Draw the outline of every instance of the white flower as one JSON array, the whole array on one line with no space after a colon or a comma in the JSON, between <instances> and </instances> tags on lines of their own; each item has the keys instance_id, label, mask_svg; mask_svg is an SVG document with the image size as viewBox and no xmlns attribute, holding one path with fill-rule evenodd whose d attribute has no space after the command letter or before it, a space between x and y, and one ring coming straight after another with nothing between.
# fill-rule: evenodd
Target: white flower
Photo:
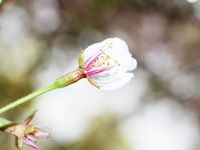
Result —
<instances>
[{"instance_id":1,"label":"white flower","mask_svg":"<svg viewBox=\"0 0 200 150\"><path fill-rule=\"evenodd\" d=\"M87 78L90 83L99 88L105 90L110 90L118 88L124 85L130 81L134 74L129 71L132 71L136 68L137 64L137 62L132 56L130 53L127 45L126 42L119 38L108 38L101 42L96 43L91 45L81 52L79 59L79 64L80 66L83 70L84 74Z\"/></svg>"}]
</instances>

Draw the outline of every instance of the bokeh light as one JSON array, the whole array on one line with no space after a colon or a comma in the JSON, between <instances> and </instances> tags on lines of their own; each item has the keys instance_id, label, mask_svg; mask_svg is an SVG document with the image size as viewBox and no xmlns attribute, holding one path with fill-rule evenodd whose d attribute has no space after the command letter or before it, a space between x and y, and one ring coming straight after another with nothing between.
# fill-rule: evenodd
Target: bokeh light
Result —
<instances>
[{"instance_id":1,"label":"bokeh light","mask_svg":"<svg viewBox=\"0 0 200 150\"><path fill-rule=\"evenodd\" d=\"M40 146L44 149L53 150L176 150L199 150L200 140L200 59L200 1L196 0L116 0L43 0L0 0L0 100L0 107L35 90L43 87L51 83L58 77L78 67L77 59L79 52L91 44L109 37L120 37L126 41L133 56L137 59L138 63L134 78L125 86L119 89L107 92L101 91L91 85L84 79L68 87L47 93L37 98L32 102L16 108L2 116L17 122L22 122L24 117L32 111L38 109L34 122L50 128L52 132L53 139ZM14 139L1 132L0 137L0 150L14 150Z\"/></svg>"}]
</instances>

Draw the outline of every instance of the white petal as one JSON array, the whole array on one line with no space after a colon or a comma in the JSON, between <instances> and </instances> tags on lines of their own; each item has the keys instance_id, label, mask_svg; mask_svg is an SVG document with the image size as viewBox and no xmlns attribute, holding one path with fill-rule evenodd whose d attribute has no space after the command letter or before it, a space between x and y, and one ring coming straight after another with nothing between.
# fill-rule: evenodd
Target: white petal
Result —
<instances>
[{"instance_id":1,"label":"white petal","mask_svg":"<svg viewBox=\"0 0 200 150\"><path fill-rule=\"evenodd\" d=\"M84 57L85 61L89 58L96 55L100 50L102 48L107 44L111 44L112 43L113 50L111 51L107 51L108 55L114 60L118 60L123 67L126 66L126 69L131 58L131 54L129 52L128 47L126 43L126 42L119 38L108 38L101 42L95 43L91 45L84 50Z\"/></svg>"},{"instance_id":2,"label":"white petal","mask_svg":"<svg viewBox=\"0 0 200 150\"><path fill-rule=\"evenodd\" d=\"M108 39L105 41L112 43L113 47L113 51L109 51L109 55L113 60L117 60L122 68L123 68L124 71L127 71L129 67L131 60L133 59L130 53L127 45L126 42L121 39L117 38L110 38L112 39Z\"/></svg>"},{"instance_id":3,"label":"white petal","mask_svg":"<svg viewBox=\"0 0 200 150\"><path fill-rule=\"evenodd\" d=\"M114 82L107 84L102 84L100 88L101 89L107 91L119 88L123 86L129 82L134 75L133 73L124 73L124 75L118 80L117 80Z\"/></svg>"},{"instance_id":4,"label":"white petal","mask_svg":"<svg viewBox=\"0 0 200 150\"><path fill-rule=\"evenodd\" d=\"M137 63L136 59L132 58L131 57L128 68L127 70L130 71L134 71L132 70L136 69L137 65Z\"/></svg>"},{"instance_id":5,"label":"white petal","mask_svg":"<svg viewBox=\"0 0 200 150\"><path fill-rule=\"evenodd\" d=\"M84 50L84 57L85 61L89 58L93 56L97 53L99 53L97 52L101 49L102 43L103 42L97 42L99 43L95 43L91 45Z\"/></svg>"},{"instance_id":6,"label":"white petal","mask_svg":"<svg viewBox=\"0 0 200 150\"><path fill-rule=\"evenodd\" d=\"M103 77L99 77L95 76L97 77L91 77L100 85L109 84L118 80L122 78L120 77L123 77L124 73L116 73L114 74L109 76Z\"/></svg>"},{"instance_id":7,"label":"white petal","mask_svg":"<svg viewBox=\"0 0 200 150\"><path fill-rule=\"evenodd\" d=\"M127 53L128 52L129 53L128 47L125 41L119 38L115 37L113 38L109 38L103 41L107 43L112 43L114 46L114 48L117 48L121 51L125 53L126 52Z\"/></svg>"}]
</instances>

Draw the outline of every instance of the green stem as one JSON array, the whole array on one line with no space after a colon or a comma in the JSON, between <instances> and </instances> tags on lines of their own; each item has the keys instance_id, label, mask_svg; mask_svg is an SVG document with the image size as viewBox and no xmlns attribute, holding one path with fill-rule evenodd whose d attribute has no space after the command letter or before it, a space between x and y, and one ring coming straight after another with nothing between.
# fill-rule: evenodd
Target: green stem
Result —
<instances>
[{"instance_id":1,"label":"green stem","mask_svg":"<svg viewBox=\"0 0 200 150\"><path fill-rule=\"evenodd\" d=\"M17 106L25 103L29 101L33 98L38 96L42 94L57 88L58 87L54 84L52 84L44 88L38 90L26 96L15 101L14 102L7 105L0 109L0 114L1 114L7 111L12 109Z\"/></svg>"},{"instance_id":2,"label":"green stem","mask_svg":"<svg viewBox=\"0 0 200 150\"><path fill-rule=\"evenodd\" d=\"M64 87L76 82L81 79L85 77L85 76L82 69L81 68L77 68L76 70L67 74L56 79L54 83L44 88L38 90L22 98L18 99L15 101L5 106L0 109L0 114L1 114L16 107L29 101L33 98L43 94L47 92L55 89Z\"/></svg>"},{"instance_id":3,"label":"green stem","mask_svg":"<svg viewBox=\"0 0 200 150\"><path fill-rule=\"evenodd\" d=\"M0 130L2 130L6 128L8 126L14 123L12 122L11 121L4 118L0 117Z\"/></svg>"},{"instance_id":4,"label":"green stem","mask_svg":"<svg viewBox=\"0 0 200 150\"><path fill-rule=\"evenodd\" d=\"M0 0L0 5L2 5L4 1L5 0Z\"/></svg>"}]
</instances>

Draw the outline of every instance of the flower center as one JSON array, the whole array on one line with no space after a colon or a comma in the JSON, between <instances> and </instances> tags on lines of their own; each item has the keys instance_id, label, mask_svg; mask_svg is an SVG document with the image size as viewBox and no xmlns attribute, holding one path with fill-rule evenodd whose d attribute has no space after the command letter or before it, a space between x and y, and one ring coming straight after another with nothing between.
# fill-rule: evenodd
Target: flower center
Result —
<instances>
[{"instance_id":1,"label":"flower center","mask_svg":"<svg viewBox=\"0 0 200 150\"><path fill-rule=\"evenodd\" d=\"M118 60L111 58L112 52L114 50L113 48L113 44L111 43L107 43L103 46L102 46L100 50L95 54L86 60L85 65L85 74L88 75L93 75L110 69L117 66L120 66L120 62L119 64Z\"/></svg>"}]
</instances>

